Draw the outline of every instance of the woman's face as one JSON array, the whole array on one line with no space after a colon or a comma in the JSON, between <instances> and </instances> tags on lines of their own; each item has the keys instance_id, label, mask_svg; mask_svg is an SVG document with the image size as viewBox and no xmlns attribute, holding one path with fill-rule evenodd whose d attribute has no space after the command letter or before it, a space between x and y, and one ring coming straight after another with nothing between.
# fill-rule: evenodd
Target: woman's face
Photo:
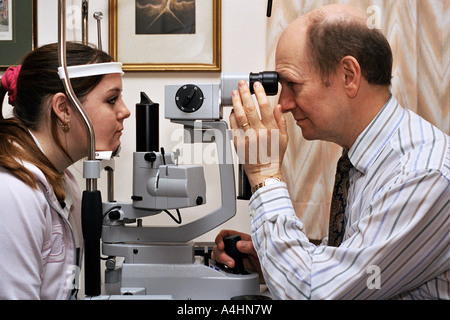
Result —
<instances>
[{"instance_id":1,"label":"woman's face","mask_svg":"<svg viewBox=\"0 0 450 320\"><path fill-rule=\"evenodd\" d=\"M114 151L118 149L120 145L120 139L124 128L123 124L124 120L130 116L130 112L126 106L122 98L122 79L120 74L107 74L102 80L86 97L83 103L83 106L94 127L96 144L96 151ZM80 143L85 146L87 141L86 132L84 126L81 122L79 127ZM83 149L87 151L86 147L81 149Z\"/></svg>"}]
</instances>

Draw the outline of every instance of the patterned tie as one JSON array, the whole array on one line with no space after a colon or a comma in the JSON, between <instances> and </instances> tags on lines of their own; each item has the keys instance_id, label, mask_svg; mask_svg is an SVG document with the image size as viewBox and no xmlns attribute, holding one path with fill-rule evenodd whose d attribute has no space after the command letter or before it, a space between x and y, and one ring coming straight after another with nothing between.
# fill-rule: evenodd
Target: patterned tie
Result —
<instances>
[{"instance_id":1,"label":"patterned tie","mask_svg":"<svg viewBox=\"0 0 450 320\"><path fill-rule=\"evenodd\" d=\"M338 162L335 178L335 183L332 198L330 211L329 232L328 245L338 247L342 241L345 229L344 220L347 201L349 182L349 170L353 167L348 157L348 153L345 149L342 155Z\"/></svg>"}]
</instances>

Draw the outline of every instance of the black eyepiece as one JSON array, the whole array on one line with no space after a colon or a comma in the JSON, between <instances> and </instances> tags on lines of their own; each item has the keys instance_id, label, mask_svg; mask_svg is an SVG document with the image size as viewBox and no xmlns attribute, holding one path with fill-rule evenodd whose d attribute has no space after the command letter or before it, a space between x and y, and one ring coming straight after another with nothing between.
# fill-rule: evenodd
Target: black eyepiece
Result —
<instances>
[{"instance_id":1,"label":"black eyepiece","mask_svg":"<svg viewBox=\"0 0 450 320\"><path fill-rule=\"evenodd\" d=\"M255 82L260 82L263 86L267 95L269 96L273 96L277 95L278 91L278 84L279 80L278 73L273 71L263 71L265 72L255 73L250 73L250 89L252 94L254 94L253 86Z\"/></svg>"}]
</instances>

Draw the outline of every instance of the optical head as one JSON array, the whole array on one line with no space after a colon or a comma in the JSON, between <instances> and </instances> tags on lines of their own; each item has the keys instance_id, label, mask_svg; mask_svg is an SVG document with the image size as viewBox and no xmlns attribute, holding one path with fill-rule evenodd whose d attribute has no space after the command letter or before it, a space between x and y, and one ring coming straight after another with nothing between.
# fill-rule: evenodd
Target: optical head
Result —
<instances>
[{"instance_id":1,"label":"optical head","mask_svg":"<svg viewBox=\"0 0 450 320\"><path fill-rule=\"evenodd\" d=\"M221 81L221 106L232 106L232 101L231 97L233 91L238 89L238 82L241 80L246 80L248 83L252 94L254 94L253 86L256 81L260 82L263 86L267 95L272 97L278 93L278 85L279 77L277 72L271 71L263 71L265 72L253 73L223 73Z\"/></svg>"}]
</instances>

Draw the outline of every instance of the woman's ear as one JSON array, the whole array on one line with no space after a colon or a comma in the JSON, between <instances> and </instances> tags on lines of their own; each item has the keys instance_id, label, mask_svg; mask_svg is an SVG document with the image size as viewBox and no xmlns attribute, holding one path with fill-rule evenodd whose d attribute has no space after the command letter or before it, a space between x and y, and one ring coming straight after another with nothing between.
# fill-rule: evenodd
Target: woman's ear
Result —
<instances>
[{"instance_id":1,"label":"woman's ear","mask_svg":"<svg viewBox=\"0 0 450 320\"><path fill-rule=\"evenodd\" d=\"M359 90L360 86L361 78L362 74L361 73L361 68L357 60L352 56L347 56L342 59L340 63L340 67L342 72L342 78L345 90L349 98L354 98L357 94Z\"/></svg>"},{"instance_id":2,"label":"woman's ear","mask_svg":"<svg viewBox=\"0 0 450 320\"><path fill-rule=\"evenodd\" d=\"M53 111L57 117L63 124L70 123L71 110L69 100L68 102L67 96L63 93L56 93L52 98L51 102L51 106Z\"/></svg>"}]
</instances>

